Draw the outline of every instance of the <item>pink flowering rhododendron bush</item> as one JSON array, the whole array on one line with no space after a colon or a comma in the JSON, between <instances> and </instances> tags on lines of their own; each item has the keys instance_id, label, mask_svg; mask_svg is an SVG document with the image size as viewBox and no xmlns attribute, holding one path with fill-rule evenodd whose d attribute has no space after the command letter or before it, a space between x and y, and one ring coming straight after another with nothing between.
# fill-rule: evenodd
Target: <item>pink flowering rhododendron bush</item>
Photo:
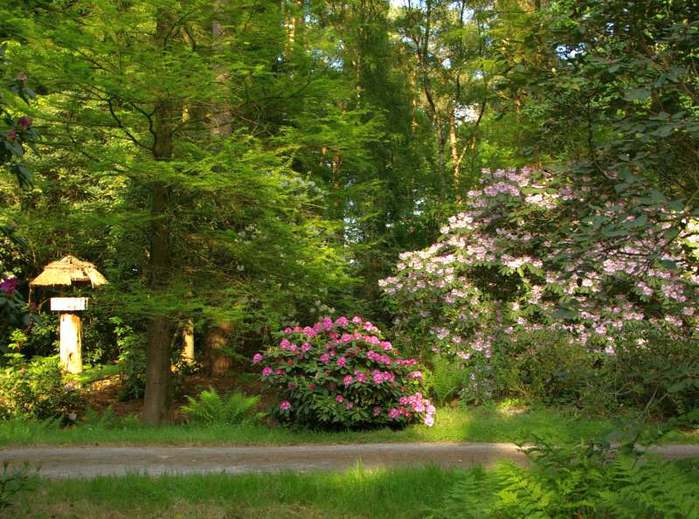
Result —
<instances>
[{"instance_id":1,"label":"pink flowering rhododendron bush","mask_svg":"<svg viewBox=\"0 0 699 519\"><path fill-rule=\"evenodd\" d=\"M275 414L281 421L313 427L330 428L348 427L353 428L389 425L399 427L410 423L421 422L429 426L434 425L435 407L423 395L423 375L414 359L403 357L372 323L357 317L351 319L340 317L335 320L326 318L312 326L287 328L281 333L278 343L253 356L252 363L259 367L263 381L277 389L281 398Z\"/></svg>"},{"instance_id":2,"label":"pink flowering rhododendron bush","mask_svg":"<svg viewBox=\"0 0 699 519\"><path fill-rule=\"evenodd\" d=\"M660 330L667 336L689 341L697 339L697 283L696 264L683 246L684 226L681 208L665 207L640 198L628 204L612 192L596 189L589 179L570 180L565 175L526 168L483 172L480 188L469 192L467 209L451 218L436 243L426 249L402 254L395 275L379 282L396 312L396 331L406 341L469 360L479 358L487 362L495 346L517 334L543 330L563 332L594 350L612 354L626 327ZM637 340L642 346L645 340L642 334Z\"/></svg>"}]
</instances>

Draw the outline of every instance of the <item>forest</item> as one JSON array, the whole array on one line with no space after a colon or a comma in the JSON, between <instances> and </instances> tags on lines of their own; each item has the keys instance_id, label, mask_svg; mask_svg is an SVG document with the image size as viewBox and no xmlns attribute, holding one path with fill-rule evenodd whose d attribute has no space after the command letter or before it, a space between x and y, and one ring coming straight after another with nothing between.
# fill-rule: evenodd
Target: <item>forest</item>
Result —
<instances>
[{"instance_id":1,"label":"forest","mask_svg":"<svg viewBox=\"0 0 699 519\"><path fill-rule=\"evenodd\" d=\"M48 484L35 499L37 475L6 465L0 476L0 507L46 516L125 517L477 517L699 517L699 452L679 463L646 458L639 445L699 444L699 5L691 0L7 0L0 4L0 448L42 445L273 445L393 442L527 442L530 467L357 469L334 475L333 485L316 474L281 474L266 488L252 475L178 483L187 479L115 479L105 499L99 477L83 488L70 480ZM129 503L137 485L160 492ZM83 503L70 513L60 507L70 493ZM336 487L345 493L327 503L322 496ZM426 489L422 500L405 489L412 484ZM196 504L219 491L220 503Z\"/></svg>"}]
</instances>

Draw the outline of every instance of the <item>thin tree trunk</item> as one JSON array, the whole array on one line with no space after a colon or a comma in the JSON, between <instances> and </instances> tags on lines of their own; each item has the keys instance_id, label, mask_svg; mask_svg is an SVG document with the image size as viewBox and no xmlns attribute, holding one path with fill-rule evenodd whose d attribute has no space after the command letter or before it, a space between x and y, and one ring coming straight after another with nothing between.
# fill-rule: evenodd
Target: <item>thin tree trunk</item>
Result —
<instances>
[{"instance_id":1,"label":"thin tree trunk","mask_svg":"<svg viewBox=\"0 0 699 519\"><path fill-rule=\"evenodd\" d=\"M453 183L454 189L458 196L460 184L460 164L461 160L458 145L458 141L456 120L453 108L451 108L449 118L449 139L451 159Z\"/></svg>"},{"instance_id":2,"label":"thin tree trunk","mask_svg":"<svg viewBox=\"0 0 699 519\"><path fill-rule=\"evenodd\" d=\"M194 332L194 323L192 319L188 319L184 324L181 331L181 335L183 344L181 359L184 363L191 366L194 365L196 360L195 355Z\"/></svg>"}]
</instances>

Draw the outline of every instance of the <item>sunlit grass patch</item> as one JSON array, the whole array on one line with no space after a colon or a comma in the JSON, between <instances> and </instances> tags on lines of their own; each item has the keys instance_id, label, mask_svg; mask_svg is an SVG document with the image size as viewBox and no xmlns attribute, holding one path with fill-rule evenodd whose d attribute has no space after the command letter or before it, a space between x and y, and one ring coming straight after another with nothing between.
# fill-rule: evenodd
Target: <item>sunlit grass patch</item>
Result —
<instances>
[{"instance_id":1,"label":"sunlit grass patch","mask_svg":"<svg viewBox=\"0 0 699 519\"><path fill-rule=\"evenodd\" d=\"M535 436L555 442L584 440L603 435L619 427L624 417L607 418L586 415L572 409L543 407L526 408L519 403L511 403L471 408L442 408L438 410L436 423L433 427L414 425L398 431L387 429L355 431L325 432L250 424L231 426L222 424L204 425L171 425L155 428L141 425L135 417L93 421L62 429L57 422L10 420L0 422L0 446L41 444L64 445L96 444L103 445L289 445L308 443L330 444L340 443L406 442L411 441L438 442L514 442L529 441ZM674 442L698 443L699 435L695 431L672 433L667 439Z\"/></svg>"}]
</instances>

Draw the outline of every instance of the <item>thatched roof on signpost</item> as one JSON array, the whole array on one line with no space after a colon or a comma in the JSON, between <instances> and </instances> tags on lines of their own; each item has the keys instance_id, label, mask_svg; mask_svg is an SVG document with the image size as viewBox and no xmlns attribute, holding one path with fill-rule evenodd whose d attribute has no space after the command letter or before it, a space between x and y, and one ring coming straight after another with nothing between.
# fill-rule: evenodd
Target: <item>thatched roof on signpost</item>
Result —
<instances>
[{"instance_id":1,"label":"thatched roof on signpost","mask_svg":"<svg viewBox=\"0 0 699 519\"><path fill-rule=\"evenodd\" d=\"M69 255L57 261L52 262L48 264L40 275L30 282L30 286L35 287L59 287L72 286L73 284L88 283L94 288L109 283L106 279L97 269L94 264L79 259Z\"/></svg>"}]
</instances>

